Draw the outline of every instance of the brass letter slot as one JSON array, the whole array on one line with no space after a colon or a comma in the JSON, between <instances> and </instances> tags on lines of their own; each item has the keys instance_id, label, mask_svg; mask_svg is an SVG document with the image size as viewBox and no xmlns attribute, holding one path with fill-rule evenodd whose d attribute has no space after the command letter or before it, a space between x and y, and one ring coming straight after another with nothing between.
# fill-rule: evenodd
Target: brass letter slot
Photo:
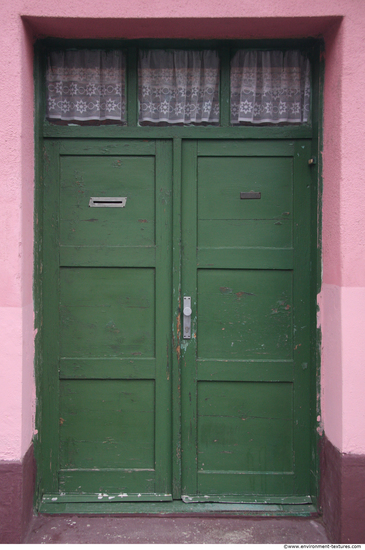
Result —
<instances>
[{"instance_id":1,"label":"brass letter slot","mask_svg":"<svg viewBox=\"0 0 365 550\"><path fill-rule=\"evenodd\" d=\"M127 197L90 197L89 206L90 207L125 207L126 203Z\"/></svg>"},{"instance_id":2,"label":"brass letter slot","mask_svg":"<svg viewBox=\"0 0 365 550\"><path fill-rule=\"evenodd\" d=\"M240 195L240 199L261 199L261 192L241 192Z\"/></svg>"}]
</instances>

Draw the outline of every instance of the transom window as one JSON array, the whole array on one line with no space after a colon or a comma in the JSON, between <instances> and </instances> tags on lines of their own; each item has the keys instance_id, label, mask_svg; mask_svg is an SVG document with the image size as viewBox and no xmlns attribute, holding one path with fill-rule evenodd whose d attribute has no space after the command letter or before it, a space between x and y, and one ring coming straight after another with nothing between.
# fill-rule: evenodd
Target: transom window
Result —
<instances>
[{"instance_id":1,"label":"transom window","mask_svg":"<svg viewBox=\"0 0 365 550\"><path fill-rule=\"evenodd\" d=\"M98 50L73 50L69 51L50 52L47 61L46 81L47 97L47 116L49 120L84 121L98 120L99 121L110 120L125 122L125 70L126 62L124 53L117 50L108 51Z\"/></svg>"},{"instance_id":2,"label":"transom window","mask_svg":"<svg viewBox=\"0 0 365 550\"><path fill-rule=\"evenodd\" d=\"M239 49L231 52L228 58L215 49L140 49L134 71L127 68L127 53L119 49L79 49L48 52L46 78L47 119L52 122L87 124L114 123L127 124L127 101L128 77L137 81L136 93L138 120L139 125L219 125L221 121L220 105L221 101L222 75L229 75L230 125L291 124L309 123L310 117L310 62L306 55L298 50L263 50Z\"/></svg>"},{"instance_id":3,"label":"transom window","mask_svg":"<svg viewBox=\"0 0 365 550\"><path fill-rule=\"evenodd\" d=\"M197 124L206 123L219 125L219 56L217 51L211 50L194 51L178 50L140 50L139 55L139 123L154 123L165 122L171 124L181 123L186 124Z\"/></svg>"}]
</instances>

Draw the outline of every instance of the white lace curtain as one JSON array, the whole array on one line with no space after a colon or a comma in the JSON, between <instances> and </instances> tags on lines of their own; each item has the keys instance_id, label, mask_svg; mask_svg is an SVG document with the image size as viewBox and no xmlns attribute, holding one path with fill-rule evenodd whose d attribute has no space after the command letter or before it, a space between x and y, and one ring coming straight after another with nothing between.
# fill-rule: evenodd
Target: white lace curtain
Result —
<instances>
[{"instance_id":1,"label":"white lace curtain","mask_svg":"<svg viewBox=\"0 0 365 550\"><path fill-rule=\"evenodd\" d=\"M173 50L168 51L160 50L141 50L139 56L139 101L140 105L139 122L159 123L163 122L173 124L179 123L188 124L196 124L200 123L219 124L219 58L217 52L211 50L195 51Z\"/></svg>"},{"instance_id":2,"label":"white lace curtain","mask_svg":"<svg viewBox=\"0 0 365 550\"><path fill-rule=\"evenodd\" d=\"M47 100L47 118L70 121L108 120L125 121L125 57L123 52L116 50L112 51L94 50L80 50L78 51L51 52L48 57L46 76Z\"/></svg>"},{"instance_id":3,"label":"white lace curtain","mask_svg":"<svg viewBox=\"0 0 365 550\"><path fill-rule=\"evenodd\" d=\"M139 55L139 123L196 124L219 124L219 56L215 50L190 51L184 50L140 50ZM290 123L305 123L310 119L310 61L297 50L285 51L259 51L239 50L234 56L231 63L231 124ZM46 74L47 102L47 116L49 120L101 121L108 120L125 122L125 54L119 50L69 50L49 53Z\"/></svg>"},{"instance_id":4,"label":"white lace curtain","mask_svg":"<svg viewBox=\"0 0 365 550\"><path fill-rule=\"evenodd\" d=\"M285 52L275 51L257 51L239 50L233 58L231 65L231 124L248 123L301 123L309 121L310 107L310 67L309 60L298 51L293 50Z\"/></svg>"}]
</instances>

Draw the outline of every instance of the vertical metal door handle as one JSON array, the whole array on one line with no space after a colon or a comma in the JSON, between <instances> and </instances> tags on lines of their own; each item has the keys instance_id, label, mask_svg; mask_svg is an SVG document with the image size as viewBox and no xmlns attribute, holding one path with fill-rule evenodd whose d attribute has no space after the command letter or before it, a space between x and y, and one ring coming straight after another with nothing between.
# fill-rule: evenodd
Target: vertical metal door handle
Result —
<instances>
[{"instance_id":1,"label":"vertical metal door handle","mask_svg":"<svg viewBox=\"0 0 365 550\"><path fill-rule=\"evenodd\" d=\"M191 297L187 296L186 295L183 299L183 339L191 339L191 316L192 312L191 305Z\"/></svg>"}]
</instances>

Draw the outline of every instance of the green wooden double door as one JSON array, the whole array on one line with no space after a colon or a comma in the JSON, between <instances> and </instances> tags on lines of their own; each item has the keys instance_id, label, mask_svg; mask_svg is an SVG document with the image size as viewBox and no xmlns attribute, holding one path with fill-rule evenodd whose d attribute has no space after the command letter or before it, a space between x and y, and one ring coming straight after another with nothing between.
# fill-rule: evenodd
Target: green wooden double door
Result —
<instances>
[{"instance_id":1,"label":"green wooden double door","mask_svg":"<svg viewBox=\"0 0 365 550\"><path fill-rule=\"evenodd\" d=\"M180 499L186 502L310 502L310 278L310 140L65 140L46 140L44 176L44 257L43 310L44 334L43 460L42 489L45 500L90 502L161 501ZM183 296L191 297L191 339L183 339Z\"/></svg>"}]
</instances>

